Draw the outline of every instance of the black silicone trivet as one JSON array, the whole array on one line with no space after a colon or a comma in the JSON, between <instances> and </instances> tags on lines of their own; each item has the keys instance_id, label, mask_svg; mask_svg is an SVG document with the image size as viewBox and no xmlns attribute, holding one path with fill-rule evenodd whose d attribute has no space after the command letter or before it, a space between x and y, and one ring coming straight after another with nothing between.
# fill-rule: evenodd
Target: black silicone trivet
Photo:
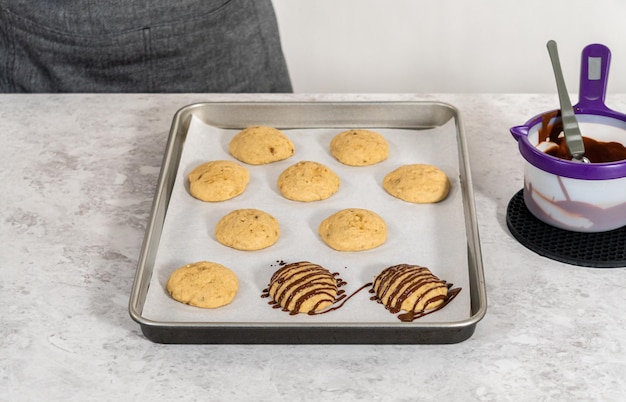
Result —
<instances>
[{"instance_id":1,"label":"black silicone trivet","mask_svg":"<svg viewBox=\"0 0 626 402\"><path fill-rule=\"evenodd\" d=\"M594 233L573 232L553 227L539 220L527 209L523 197L523 190L519 190L510 201L507 208L507 225L512 235L524 246L542 256L558 261L573 265L600 268L626 267L626 226L611 231Z\"/></svg>"}]
</instances>

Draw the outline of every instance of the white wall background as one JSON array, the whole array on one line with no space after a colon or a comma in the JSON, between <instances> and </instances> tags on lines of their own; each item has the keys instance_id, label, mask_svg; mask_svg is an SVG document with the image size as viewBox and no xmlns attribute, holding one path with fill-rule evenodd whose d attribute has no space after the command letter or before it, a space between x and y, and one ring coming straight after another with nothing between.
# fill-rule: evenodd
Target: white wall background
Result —
<instances>
[{"instance_id":1,"label":"white wall background","mask_svg":"<svg viewBox=\"0 0 626 402\"><path fill-rule=\"evenodd\" d=\"M578 93L581 50L588 44L601 43L611 48L612 56L608 93L626 92L626 0L315 0L274 0L285 53L295 92L308 93L556 93L556 88L546 45L551 38L557 41L562 65L569 92Z\"/></svg>"}]
</instances>

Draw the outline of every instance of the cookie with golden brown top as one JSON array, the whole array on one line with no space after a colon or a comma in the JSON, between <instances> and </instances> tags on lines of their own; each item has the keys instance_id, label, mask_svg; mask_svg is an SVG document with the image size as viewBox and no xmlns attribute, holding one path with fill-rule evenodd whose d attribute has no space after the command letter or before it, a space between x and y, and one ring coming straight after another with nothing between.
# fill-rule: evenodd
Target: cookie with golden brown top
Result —
<instances>
[{"instance_id":1,"label":"cookie with golden brown top","mask_svg":"<svg viewBox=\"0 0 626 402\"><path fill-rule=\"evenodd\" d=\"M375 248L381 245L386 241L387 233L387 227L385 222L382 217L370 210L355 208L348 208L337 212L324 219L320 224L318 228L318 232L324 242L330 247L338 251L360 251Z\"/></svg>"},{"instance_id":2,"label":"cookie with golden brown top","mask_svg":"<svg viewBox=\"0 0 626 402\"><path fill-rule=\"evenodd\" d=\"M286 159L295 154L295 147L292 141L281 131L275 128L266 126L252 126L241 131L233 137L229 144L229 151L232 156L242 162L253 165L259 165L266 164Z\"/></svg>"},{"instance_id":3,"label":"cookie with golden brown top","mask_svg":"<svg viewBox=\"0 0 626 402\"><path fill-rule=\"evenodd\" d=\"M229 213L219 220L216 226L215 231L216 239L223 245L236 249L246 251L258 250L266 248L274 244L278 239L280 235L280 226L278 220L271 215L263 211L256 209L238 209Z\"/></svg>"},{"instance_id":4,"label":"cookie with golden brown top","mask_svg":"<svg viewBox=\"0 0 626 402\"><path fill-rule=\"evenodd\" d=\"M242 194L245 190L249 182L250 178L249 172L246 168L235 162L224 160L216 160L207 162L196 167L188 174L191 195L200 200L210 202L216 202L228 200Z\"/></svg>"},{"instance_id":5,"label":"cookie with golden brown top","mask_svg":"<svg viewBox=\"0 0 626 402\"><path fill-rule=\"evenodd\" d=\"M180 267L171 274L166 285L166 289L173 299L185 304L203 308L217 308L229 304L234 298L238 290L238 279L235 273L227 267L217 263L205 261L201 261Z\"/></svg>"},{"instance_id":6,"label":"cookie with golden brown top","mask_svg":"<svg viewBox=\"0 0 626 402\"><path fill-rule=\"evenodd\" d=\"M280 192L285 198L296 201L309 202L323 200L328 198L334 194L339 188L341 180L338 175L326 166L320 163L312 161L301 161L289 167L282 172L278 178L277 183Z\"/></svg>"},{"instance_id":7,"label":"cookie with golden brown top","mask_svg":"<svg viewBox=\"0 0 626 402\"><path fill-rule=\"evenodd\" d=\"M331 140L330 147L331 154L340 162L346 165L353 166L364 166L376 164L388 158L389 152L389 146L385 138L380 134L374 131L362 129L353 129L339 133Z\"/></svg>"},{"instance_id":8,"label":"cookie with golden brown top","mask_svg":"<svg viewBox=\"0 0 626 402\"><path fill-rule=\"evenodd\" d=\"M408 202L417 203L436 203L441 201L446 198L450 190L450 182L448 177L442 170L435 166L427 164L413 164L401 166L388 174L383 178L383 187L390 195Z\"/></svg>"}]
</instances>

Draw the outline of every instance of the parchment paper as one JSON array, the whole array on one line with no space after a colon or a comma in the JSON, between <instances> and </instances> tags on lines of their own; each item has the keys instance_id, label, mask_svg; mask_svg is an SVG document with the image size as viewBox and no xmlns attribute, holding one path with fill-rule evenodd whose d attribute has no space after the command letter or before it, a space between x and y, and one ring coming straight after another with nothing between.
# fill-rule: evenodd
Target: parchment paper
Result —
<instances>
[{"instance_id":1,"label":"parchment paper","mask_svg":"<svg viewBox=\"0 0 626 402\"><path fill-rule=\"evenodd\" d=\"M250 183L243 194L231 200L215 203L201 202L189 194L187 176L194 167L209 160L235 160L228 152L229 141L240 130L226 130L207 125L194 116L189 128L165 221L152 277L143 312L144 318L158 321L173 322L306 324L311 323L361 323L406 325L377 302L370 300L369 287L356 294L341 308L326 314L311 316L300 314L294 316L268 305L269 299L260 297L280 262L311 261L339 274L348 284L341 288L349 295L373 279L380 271L389 266L402 263L416 264L428 267L436 275L462 289L459 295L444 309L419 319L413 323L457 322L470 317L470 301L467 242L460 184L456 129L453 121L435 129L417 130L374 128L388 140L391 157L377 165L362 167L348 167L336 161L329 152L329 142L344 128L302 129L282 130L295 143L295 155L286 160L267 165L254 166L243 164L250 172ZM217 309L203 309L182 304L172 299L164 288L169 277L177 267L203 260L216 262L231 268L239 278L239 291L231 304ZM357 252L338 252L324 245L317 232L319 223L334 212L351 207L370 209L380 215L387 223L388 237L385 244L375 249ZM215 224L227 213L238 208L256 208L267 212L277 218L281 226L281 236L276 244L266 249L252 252L232 249L217 243L214 234ZM427 163L436 165L447 174L451 182L451 192L444 201L434 204L411 204L392 197L382 187L382 180L387 173L403 164ZM279 174L290 165L303 160L312 160L325 164L342 178L339 191L328 200L306 203L287 200L280 195L276 183Z\"/></svg>"}]
</instances>

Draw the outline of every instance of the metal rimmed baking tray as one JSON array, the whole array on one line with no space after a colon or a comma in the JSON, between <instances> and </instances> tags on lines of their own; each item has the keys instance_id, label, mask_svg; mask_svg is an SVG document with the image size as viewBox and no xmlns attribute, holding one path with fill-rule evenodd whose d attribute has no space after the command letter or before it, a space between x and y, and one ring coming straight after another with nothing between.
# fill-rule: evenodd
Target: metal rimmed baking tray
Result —
<instances>
[{"instance_id":1,"label":"metal rimmed baking tray","mask_svg":"<svg viewBox=\"0 0 626 402\"><path fill-rule=\"evenodd\" d=\"M174 116L129 302L129 312L149 340L160 343L337 344L424 344L456 343L470 338L486 311L486 292L466 142L461 116L452 105L436 102L210 102L193 104L182 108ZM441 212L440 222L456 229L447 233L445 229L425 234L429 240L424 242L430 250L420 250L420 245L410 236L399 236L388 244L387 254L380 254L385 262L393 254L415 255L415 261L400 261L430 266L422 262L430 255L444 260L447 254L462 256L462 293L468 303L460 317L432 314L433 319L419 319L409 323L399 321L375 302L370 301L367 292L361 292L360 299L343 314L306 317L292 316L271 308L258 296L267 283L262 280L273 272L271 266L289 254L289 262L299 259L313 261L320 254L312 237L310 247L300 242L300 247L283 248L282 254L246 254L246 258L264 270L261 274L254 273L249 281L242 269L242 299L251 294L256 295L227 307L240 310L229 316L210 312L193 312L153 314L148 311L161 310L152 300L164 297L161 253L172 252L172 242L167 238L180 238L167 232L178 217L195 213L183 208L175 201L185 173L189 168L185 166L185 151L196 147L188 144L193 125L199 125L228 134L252 125L267 125L279 128L289 135L299 136L296 145L311 155L329 158L320 139L342 129L371 128L385 133L393 148L411 155L413 148L393 138L419 139L421 151L435 161L451 158L450 166L453 196L449 196L448 206L459 211L457 216L442 212L445 205L433 205L425 212L419 212L421 208L395 199L388 201L398 203L388 208L387 216L392 219L394 213L405 208L401 221L414 222L412 215L426 214L436 220ZM364 254L358 257L337 252L332 261L337 263L332 269L349 276L358 269L359 259L375 261L378 254ZM207 147L207 159L226 159L223 148L224 138ZM362 184L350 185L351 180L367 169L341 175L347 183L344 194L357 193ZM207 220L218 214L211 206L203 206ZM222 249L216 248L210 252L211 260L219 260ZM356 286L368 275L359 273L351 282ZM376 171L362 174L370 182L375 183ZM284 235L287 243L290 235L301 231L288 228ZM298 214L300 208L309 208L295 204L287 208ZM194 309L171 300L175 307ZM361 194L355 199L374 198ZM250 310L254 317L239 312ZM449 237L453 235L461 241L455 242ZM203 244L212 243L208 235ZM293 216L285 220L291 224ZM408 228L412 233L421 231ZM390 164L395 162L390 154Z\"/></svg>"}]
</instances>

